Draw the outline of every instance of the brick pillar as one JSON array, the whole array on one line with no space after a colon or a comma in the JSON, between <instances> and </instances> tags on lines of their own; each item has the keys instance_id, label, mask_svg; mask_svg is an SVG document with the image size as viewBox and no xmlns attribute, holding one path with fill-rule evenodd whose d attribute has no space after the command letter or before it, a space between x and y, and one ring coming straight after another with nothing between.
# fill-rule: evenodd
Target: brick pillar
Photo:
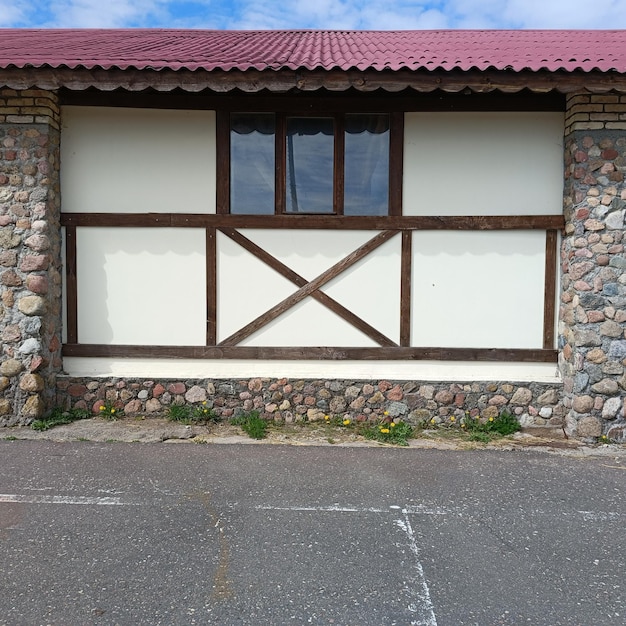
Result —
<instances>
[{"instance_id":1,"label":"brick pillar","mask_svg":"<svg viewBox=\"0 0 626 626\"><path fill-rule=\"evenodd\" d=\"M626 256L624 252L624 222L626 202L626 185L623 180L626 169L626 96L613 94L600 95L581 93L568 96L565 123L565 176L564 199L565 231L561 253L562 282L559 327L560 366L564 381L564 404L567 411L567 430L579 438L591 440L604 435L616 441L626 442L626 413L624 404L626 353Z\"/></svg>"},{"instance_id":2,"label":"brick pillar","mask_svg":"<svg viewBox=\"0 0 626 626\"><path fill-rule=\"evenodd\" d=\"M0 89L0 335L2 350L0 357L0 426L28 423L52 407L55 401L56 376L61 370L61 263L59 165L59 108L56 94L46 91Z\"/></svg>"}]
</instances>

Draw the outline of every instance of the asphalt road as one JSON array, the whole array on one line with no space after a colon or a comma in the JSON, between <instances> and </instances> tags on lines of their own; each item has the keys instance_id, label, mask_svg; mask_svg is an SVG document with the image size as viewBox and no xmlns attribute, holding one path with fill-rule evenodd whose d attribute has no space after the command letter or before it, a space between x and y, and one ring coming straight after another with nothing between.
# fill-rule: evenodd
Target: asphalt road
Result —
<instances>
[{"instance_id":1,"label":"asphalt road","mask_svg":"<svg viewBox=\"0 0 626 626\"><path fill-rule=\"evenodd\" d=\"M271 625L295 624L456 626L516 624L601 626L626 624L625 457L570 458L534 452L459 451L242 445L52 443L47 441L0 441L0 625L168 624Z\"/></svg>"}]
</instances>

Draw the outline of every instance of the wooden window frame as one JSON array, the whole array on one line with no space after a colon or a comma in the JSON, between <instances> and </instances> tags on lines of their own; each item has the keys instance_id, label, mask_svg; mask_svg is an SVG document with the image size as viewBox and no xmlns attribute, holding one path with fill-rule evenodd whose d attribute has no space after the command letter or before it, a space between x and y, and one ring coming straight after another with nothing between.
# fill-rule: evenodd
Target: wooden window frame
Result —
<instances>
[{"instance_id":1,"label":"wooden window frame","mask_svg":"<svg viewBox=\"0 0 626 626\"><path fill-rule=\"evenodd\" d=\"M270 111L276 115L275 138L275 188L274 215L333 216L340 217L344 216L345 146L345 116L351 114L387 115L389 119L389 152L388 197L387 213L377 217L398 216L402 214L402 179L404 116L402 112L373 110L372 111L350 110L312 112L314 111L294 109L293 111ZM286 211L286 182L287 178L286 137L287 117L317 117L332 118L334 125L333 178L333 203L332 212L324 213L291 213ZM216 111L217 185L217 213L223 215L231 215L230 206L231 156L230 133L230 117L232 113L241 113L268 112L264 110L229 110ZM232 215L251 216L256 214L237 213ZM349 217L370 217L366 214Z\"/></svg>"}]
</instances>

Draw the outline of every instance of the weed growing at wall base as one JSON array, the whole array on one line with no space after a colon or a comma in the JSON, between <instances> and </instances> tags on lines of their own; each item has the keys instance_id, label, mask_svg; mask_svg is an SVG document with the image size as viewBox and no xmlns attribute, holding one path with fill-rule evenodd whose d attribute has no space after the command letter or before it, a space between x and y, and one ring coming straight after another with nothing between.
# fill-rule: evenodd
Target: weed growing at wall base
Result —
<instances>
[{"instance_id":1,"label":"weed growing at wall base","mask_svg":"<svg viewBox=\"0 0 626 626\"><path fill-rule=\"evenodd\" d=\"M100 416L106 419L113 421L123 416L123 409L118 408L109 401L105 401L99 406Z\"/></svg>"},{"instance_id":2,"label":"weed growing at wall base","mask_svg":"<svg viewBox=\"0 0 626 626\"><path fill-rule=\"evenodd\" d=\"M45 431L56 426L70 423L91 417L89 411L82 409L72 409L66 410L59 407L53 409L48 417L35 421L31 424L31 428L38 431Z\"/></svg>"},{"instance_id":3,"label":"weed growing at wall base","mask_svg":"<svg viewBox=\"0 0 626 626\"><path fill-rule=\"evenodd\" d=\"M267 435L266 431L268 426L267 421L261 418L258 411L250 411L232 419L231 424L240 426L252 439L264 439Z\"/></svg>"},{"instance_id":4,"label":"weed growing at wall base","mask_svg":"<svg viewBox=\"0 0 626 626\"><path fill-rule=\"evenodd\" d=\"M487 419L482 419L477 416L471 417L467 412L461 423L461 428L469 434L470 440L484 442L486 443L495 437L500 437L510 435L520 430L521 426L517 418L505 410L500 413L497 417L490 417Z\"/></svg>"},{"instance_id":5,"label":"weed growing at wall base","mask_svg":"<svg viewBox=\"0 0 626 626\"><path fill-rule=\"evenodd\" d=\"M408 440L413 436L414 432L413 427L402 421L396 422L384 420L377 424L364 429L362 434L366 439L380 441L380 442L403 446L408 446Z\"/></svg>"},{"instance_id":6,"label":"weed growing at wall base","mask_svg":"<svg viewBox=\"0 0 626 626\"><path fill-rule=\"evenodd\" d=\"M206 402L201 403L203 404L197 406L183 405L169 405L167 416L169 420L185 424L216 422L221 418L208 406Z\"/></svg>"}]
</instances>

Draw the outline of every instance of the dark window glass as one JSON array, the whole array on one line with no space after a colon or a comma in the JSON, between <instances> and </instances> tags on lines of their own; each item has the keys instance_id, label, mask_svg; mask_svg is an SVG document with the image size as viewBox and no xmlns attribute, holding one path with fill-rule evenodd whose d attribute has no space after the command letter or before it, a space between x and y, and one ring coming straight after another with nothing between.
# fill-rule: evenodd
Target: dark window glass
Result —
<instances>
[{"instance_id":1,"label":"dark window glass","mask_svg":"<svg viewBox=\"0 0 626 626\"><path fill-rule=\"evenodd\" d=\"M286 131L286 213L333 213L333 184L334 118L288 117Z\"/></svg>"},{"instance_id":2,"label":"dark window glass","mask_svg":"<svg viewBox=\"0 0 626 626\"><path fill-rule=\"evenodd\" d=\"M230 153L230 212L237 214L273 214L275 209L275 119L274 114L256 113L237 113L231 115Z\"/></svg>"},{"instance_id":3,"label":"dark window glass","mask_svg":"<svg viewBox=\"0 0 626 626\"><path fill-rule=\"evenodd\" d=\"M384 215L388 213L389 189L389 116L372 114L364 115L349 114L345 116L344 199L344 215Z\"/></svg>"}]
</instances>

